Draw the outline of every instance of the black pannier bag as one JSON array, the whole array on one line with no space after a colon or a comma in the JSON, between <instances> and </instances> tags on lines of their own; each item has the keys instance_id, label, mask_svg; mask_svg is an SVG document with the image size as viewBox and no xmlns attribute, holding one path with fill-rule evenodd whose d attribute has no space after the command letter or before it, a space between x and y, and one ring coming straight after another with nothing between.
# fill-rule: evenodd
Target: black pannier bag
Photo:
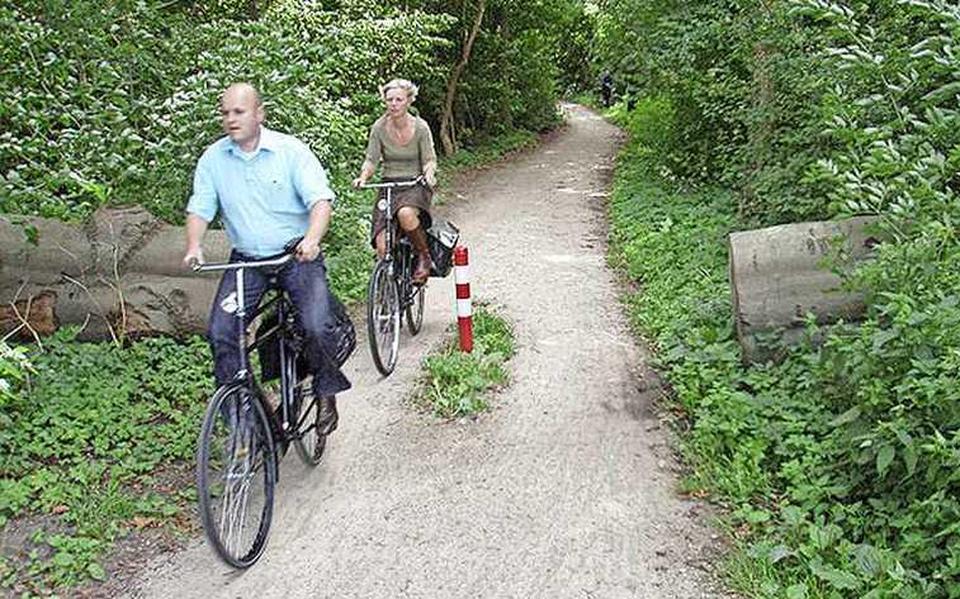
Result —
<instances>
[{"instance_id":1,"label":"black pannier bag","mask_svg":"<svg viewBox=\"0 0 960 599\"><path fill-rule=\"evenodd\" d=\"M427 232L428 244L433 264L430 276L435 277L444 277L448 276L453 265L453 253L459 239L459 228L447 221L436 219Z\"/></svg>"},{"instance_id":2,"label":"black pannier bag","mask_svg":"<svg viewBox=\"0 0 960 599\"><path fill-rule=\"evenodd\" d=\"M343 304L331 293L330 297L333 320L331 337L336 341L334 360L338 368L342 367L356 347L356 335L355 328ZM278 337L274 336L264 342L258 343L257 348L261 369L261 378L263 382L278 378L280 373ZM256 331L256 337L257 341L277 325L277 315L276 311L271 311L262 321ZM288 336L287 341L291 346L291 350L301 351L303 347L302 334L298 330L292 338ZM302 377L310 370L306 355L300 354L297 361L297 373Z\"/></svg>"},{"instance_id":3,"label":"black pannier bag","mask_svg":"<svg viewBox=\"0 0 960 599\"><path fill-rule=\"evenodd\" d=\"M338 368L342 366L353 352L356 346L356 333L355 328L344 306L337 297L332 294L330 295L333 320L332 326L333 328L333 337L336 341L335 360Z\"/></svg>"}]
</instances>

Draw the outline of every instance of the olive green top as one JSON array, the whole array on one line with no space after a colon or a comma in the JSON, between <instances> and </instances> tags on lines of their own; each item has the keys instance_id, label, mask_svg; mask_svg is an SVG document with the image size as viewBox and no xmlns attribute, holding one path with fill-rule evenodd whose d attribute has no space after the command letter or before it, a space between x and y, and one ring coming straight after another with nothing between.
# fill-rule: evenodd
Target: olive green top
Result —
<instances>
[{"instance_id":1,"label":"olive green top","mask_svg":"<svg viewBox=\"0 0 960 599\"><path fill-rule=\"evenodd\" d=\"M366 154L366 159L375 166L382 162L383 166L381 177L403 179L414 178L422 174L424 165L436 159L432 135L429 125L421 117L415 117L414 134L408 144L400 145L386 130L387 115L383 115L371 127Z\"/></svg>"}]
</instances>

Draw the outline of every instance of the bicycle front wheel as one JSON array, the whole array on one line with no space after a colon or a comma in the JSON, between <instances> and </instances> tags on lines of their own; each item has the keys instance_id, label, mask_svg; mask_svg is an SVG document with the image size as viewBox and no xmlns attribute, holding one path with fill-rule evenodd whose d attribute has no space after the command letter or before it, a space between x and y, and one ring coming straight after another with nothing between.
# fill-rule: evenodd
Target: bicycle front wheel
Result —
<instances>
[{"instance_id":1,"label":"bicycle front wheel","mask_svg":"<svg viewBox=\"0 0 960 599\"><path fill-rule=\"evenodd\" d=\"M269 422L261 404L246 385L232 384L220 387L209 403L199 437L197 463L197 479L200 513L205 534L216 554L227 564L236 568L247 568L257 561L265 547L271 522L277 468Z\"/></svg>"},{"instance_id":2,"label":"bicycle front wheel","mask_svg":"<svg viewBox=\"0 0 960 599\"><path fill-rule=\"evenodd\" d=\"M367 303L367 323L369 344L375 366L384 376L388 376L394 369L398 356L401 314L399 292L396 282L390 274L387 262L380 260L373 271L369 284Z\"/></svg>"}]
</instances>

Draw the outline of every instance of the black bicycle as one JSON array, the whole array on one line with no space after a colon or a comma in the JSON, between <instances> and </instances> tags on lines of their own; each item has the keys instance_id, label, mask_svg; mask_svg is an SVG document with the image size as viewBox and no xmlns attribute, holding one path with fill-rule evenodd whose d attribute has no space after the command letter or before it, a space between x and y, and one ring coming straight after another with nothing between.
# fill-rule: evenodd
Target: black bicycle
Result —
<instances>
[{"instance_id":1,"label":"black bicycle","mask_svg":"<svg viewBox=\"0 0 960 599\"><path fill-rule=\"evenodd\" d=\"M422 184L424 180L422 176L412 180L361 185L366 189L385 189L385 195L378 202L378 208L386 213L385 244L388 250L383 258L377 260L369 281L367 301L367 323L369 344L374 363L381 374L388 376L395 368L398 359L400 331L402 326L401 315L404 315L411 335L416 335L422 326L426 285L414 285L412 278L416 256L413 247L406 237L397 238L394 221L392 191L398 188L404 188Z\"/></svg>"},{"instance_id":2,"label":"black bicycle","mask_svg":"<svg viewBox=\"0 0 960 599\"><path fill-rule=\"evenodd\" d=\"M292 443L305 464L315 466L321 462L327 439L316 427L318 404L310 388L310 380L297 364L304 338L296 323L295 307L277 283L278 271L294 257L288 245L288 253L278 258L247 262L207 264L193 263L193 271L200 272L231 270L235 272L237 293L235 311L241 359L240 369L234 379L217 390L209 402L199 437L197 460L197 481L201 519L206 536L218 556L232 567L247 568L257 561L265 547L271 523L275 486L278 480L279 463ZM269 349L259 356L273 356L279 369L279 400L275 409L268 401L251 368L251 355L262 348ZM260 269L268 278L268 294L248 320L244 292L244 273L246 269ZM259 316L260 325L254 342L248 342L247 322L256 322Z\"/></svg>"}]
</instances>

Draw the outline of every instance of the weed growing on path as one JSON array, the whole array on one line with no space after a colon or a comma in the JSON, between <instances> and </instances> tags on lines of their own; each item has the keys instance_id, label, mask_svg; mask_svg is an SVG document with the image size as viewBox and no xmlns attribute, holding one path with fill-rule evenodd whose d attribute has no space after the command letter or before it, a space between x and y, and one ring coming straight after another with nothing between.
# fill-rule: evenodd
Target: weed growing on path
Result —
<instances>
[{"instance_id":1,"label":"weed growing on path","mask_svg":"<svg viewBox=\"0 0 960 599\"><path fill-rule=\"evenodd\" d=\"M490 390L507 384L509 379L505 363L515 352L513 332L509 324L487 305L477 304L473 317L474 347L471 353L460 352L456 337L448 338L437 352L422 360L425 371L424 380L416 395L416 401L428 406L438 417L451 418L473 415L488 409L486 394Z\"/></svg>"}]
</instances>

